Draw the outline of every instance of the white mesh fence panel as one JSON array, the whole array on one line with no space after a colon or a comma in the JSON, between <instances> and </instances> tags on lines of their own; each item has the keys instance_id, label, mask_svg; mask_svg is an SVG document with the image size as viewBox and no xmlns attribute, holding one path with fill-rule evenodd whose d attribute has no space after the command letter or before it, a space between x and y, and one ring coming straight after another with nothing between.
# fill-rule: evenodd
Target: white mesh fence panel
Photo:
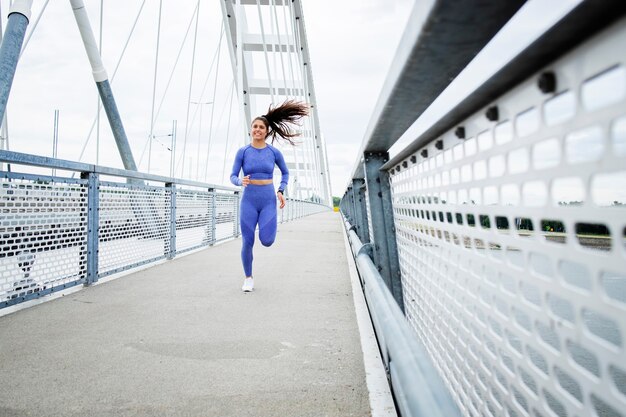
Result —
<instances>
[{"instance_id":1,"label":"white mesh fence panel","mask_svg":"<svg viewBox=\"0 0 626 417\"><path fill-rule=\"evenodd\" d=\"M279 223L283 223L310 215L315 214L329 210L329 207L316 203L306 201L287 198L284 209L280 209L277 203L277 219Z\"/></svg>"},{"instance_id":2,"label":"white mesh fence panel","mask_svg":"<svg viewBox=\"0 0 626 417\"><path fill-rule=\"evenodd\" d=\"M214 234L211 225L211 219L213 215L213 193L206 191L202 191L182 189L177 189L176 202L176 249L178 253L208 244L214 241Z\"/></svg>"},{"instance_id":3,"label":"white mesh fence panel","mask_svg":"<svg viewBox=\"0 0 626 417\"><path fill-rule=\"evenodd\" d=\"M466 416L591 416L610 417L626 415L626 82L626 26L611 28L545 69L556 74L557 94L541 94L534 76L497 100L499 122L489 122L482 111L462 122L468 139L458 139L451 130L426 147L429 156L421 157L421 150L407 160L409 168L390 171L398 246L407 319L427 349Z\"/></svg>"},{"instance_id":4,"label":"white mesh fence panel","mask_svg":"<svg viewBox=\"0 0 626 417\"><path fill-rule=\"evenodd\" d=\"M86 282L88 266L88 242L89 184L88 180L3 172L0 183L0 308ZM217 242L237 237L239 229L239 196L236 192L219 189L206 190L184 185L173 187L153 185L131 185L126 183L101 181L95 189L97 193L98 255L97 276L102 277L133 268L171 256L172 189L176 190L175 248L177 253L208 246ZM328 209L324 206L310 202L289 200L285 217L278 217L283 222Z\"/></svg>"},{"instance_id":5,"label":"white mesh fence panel","mask_svg":"<svg viewBox=\"0 0 626 417\"><path fill-rule=\"evenodd\" d=\"M159 258L164 258L169 249L170 194L165 187L147 186L133 186L124 184L101 182L99 193L99 268L98 275L102 276L155 260Z\"/></svg>"},{"instance_id":6,"label":"white mesh fence panel","mask_svg":"<svg viewBox=\"0 0 626 417\"><path fill-rule=\"evenodd\" d=\"M0 303L45 290L64 287L85 279L86 273L87 188L86 180L68 180L52 178L41 179L30 175L13 175L6 173L0 180Z\"/></svg>"},{"instance_id":7,"label":"white mesh fence panel","mask_svg":"<svg viewBox=\"0 0 626 417\"><path fill-rule=\"evenodd\" d=\"M237 212L237 205L239 202L237 196L232 193L217 192L215 195L216 204L215 205L216 214L215 223L215 239L219 241L235 237L237 226L236 222L239 220L236 218Z\"/></svg>"}]
</instances>

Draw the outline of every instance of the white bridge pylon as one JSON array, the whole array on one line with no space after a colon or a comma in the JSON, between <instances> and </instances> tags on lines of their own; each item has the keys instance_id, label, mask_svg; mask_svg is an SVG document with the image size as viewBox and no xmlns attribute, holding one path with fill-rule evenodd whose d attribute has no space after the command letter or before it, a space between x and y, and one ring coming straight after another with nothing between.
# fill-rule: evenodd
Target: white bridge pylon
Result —
<instances>
[{"instance_id":1,"label":"white bridge pylon","mask_svg":"<svg viewBox=\"0 0 626 417\"><path fill-rule=\"evenodd\" d=\"M310 104L310 115L302 124L297 147L278 145L284 155L291 174L287 192L291 197L321 202L328 205L332 204L325 142L321 135L303 14L300 0L223 0L221 4L241 115L247 132L253 118L265 113L270 104L277 105L290 98Z\"/></svg>"}]
</instances>

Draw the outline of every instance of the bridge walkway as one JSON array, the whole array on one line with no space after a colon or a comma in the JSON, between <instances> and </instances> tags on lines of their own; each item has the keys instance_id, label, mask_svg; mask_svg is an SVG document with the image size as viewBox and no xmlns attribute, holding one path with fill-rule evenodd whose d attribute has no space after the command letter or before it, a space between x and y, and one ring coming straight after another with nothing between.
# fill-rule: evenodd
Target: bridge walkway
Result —
<instances>
[{"instance_id":1,"label":"bridge walkway","mask_svg":"<svg viewBox=\"0 0 626 417\"><path fill-rule=\"evenodd\" d=\"M363 416L370 414L364 365L340 218L337 213L327 212L280 225L276 243L270 248L255 244L255 292L248 294L241 293L240 239L201 251L1 317L0 326L0 415L5 416Z\"/></svg>"}]
</instances>

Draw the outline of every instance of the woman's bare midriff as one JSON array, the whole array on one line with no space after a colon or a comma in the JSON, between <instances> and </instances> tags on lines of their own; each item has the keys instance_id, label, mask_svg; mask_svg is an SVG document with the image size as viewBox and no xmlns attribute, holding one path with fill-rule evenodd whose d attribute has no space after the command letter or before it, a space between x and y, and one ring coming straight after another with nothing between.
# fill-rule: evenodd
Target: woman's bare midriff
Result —
<instances>
[{"instance_id":1,"label":"woman's bare midriff","mask_svg":"<svg viewBox=\"0 0 626 417\"><path fill-rule=\"evenodd\" d=\"M249 180L251 185L266 185L274 183L272 182L274 181L270 179L262 180L257 179L253 180L251 180L253 179Z\"/></svg>"}]
</instances>

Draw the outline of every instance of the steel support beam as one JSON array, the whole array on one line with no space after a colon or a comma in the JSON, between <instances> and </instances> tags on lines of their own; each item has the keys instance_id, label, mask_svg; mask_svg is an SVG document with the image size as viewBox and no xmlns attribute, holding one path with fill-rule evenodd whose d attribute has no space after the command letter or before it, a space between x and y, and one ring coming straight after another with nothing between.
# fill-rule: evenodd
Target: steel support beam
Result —
<instances>
[{"instance_id":1,"label":"steel support beam","mask_svg":"<svg viewBox=\"0 0 626 417\"><path fill-rule=\"evenodd\" d=\"M322 143L321 132L317 108L317 103L313 79L311 60L310 57L301 1L292 1L295 14L296 23L299 34L299 38L305 76L305 82L308 93L307 99L311 106L310 116L313 122L314 137L316 148L316 153L319 158L319 164L323 197L328 205L332 205L332 200L328 165L326 160L323 156L322 146L326 146Z\"/></svg>"},{"instance_id":2,"label":"steel support beam","mask_svg":"<svg viewBox=\"0 0 626 417\"><path fill-rule=\"evenodd\" d=\"M380 167L389 160L388 152L365 152L364 157L364 163L365 181L367 189L367 198L369 203L373 235L369 237L374 246L374 260L385 283L393 295L400 308L404 311L401 279L393 214L390 185L387 171L380 171Z\"/></svg>"},{"instance_id":3,"label":"steel support beam","mask_svg":"<svg viewBox=\"0 0 626 417\"><path fill-rule=\"evenodd\" d=\"M104 80L104 81L96 83L103 105L118 148L119 153L125 169L135 171L137 171L137 167L131 150L115 100L108 80Z\"/></svg>"},{"instance_id":4,"label":"steel support beam","mask_svg":"<svg viewBox=\"0 0 626 417\"><path fill-rule=\"evenodd\" d=\"M32 0L16 0L10 10L7 25L0 48L0 121L4 119L8 99L20 54L27 26L29 22Z\"/></svg>"},{"instance_id":5,"label":"steel support beam","mask_svg":"<svg viewBox=\"0 0 626 417\"><path fill-rule=\"evenodd\" d=\"M113 94L108 80L108 76L102 62L95 38L84 5L83 0L70 0L74 14L92 70L94 79L118 148L125 169L134 171L138 171L136 166ZM137 182L135 179L130 182Z\"/></svg>"},{"instance_id":6,"label":"steel support beam","mask_svg":"<svg viewBox=\"0 0 626 417\"><path fill-rule=\"evenodd\" d=\"M245 47L244 43L238 37L237 33L242 33L242 29L237 25L245 25L245 15L242 15L243 22L239 22L231 0L223 0L221 4L226 36L234 78L236 83L237 95L242 116L243 116L244 132L247 132L252 120L251 115L248 79L245 75L247 70L245 60L240 58L242 58Z\"/></svg>"}]
</instances>

